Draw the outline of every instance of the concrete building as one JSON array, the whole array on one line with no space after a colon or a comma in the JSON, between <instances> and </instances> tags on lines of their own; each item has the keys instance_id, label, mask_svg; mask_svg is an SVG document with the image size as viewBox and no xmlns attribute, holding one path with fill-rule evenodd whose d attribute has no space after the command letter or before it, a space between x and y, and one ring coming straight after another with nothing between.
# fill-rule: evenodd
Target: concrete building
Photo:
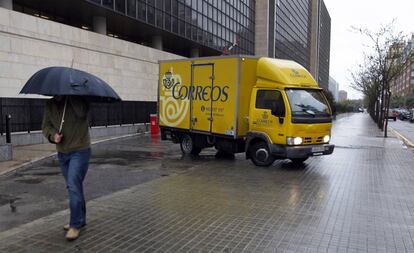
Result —
<instances>
[{"instance_id":1,"label":"concrete building","mask_svg":"<svg viewBox=\"0 0 414 253\"><path fill-rule=\"evenodd\" d=\"M69 66L89 72L98 76L109 83L126 102L138 102L130 106L137 107L146 115L139 119L147 121L149 113L155 113L157 97L158 61L172 58L234 54L263 55L294 60L305 66L325 89L328 84L324 77L329 71L329 49L330 17L322 0L297 0L293 1L279 0L230 0L226 1L210 0L18 0L0 0L0 126L4 126L3 117L13 106L9 106L7 110L4 100L18 105L22 99L30 99L29 105L44 97L29 95L24 96L17 94L30 76L40 69L51 66ZM118 112L104 113L109 116L117 114L133 115L121 107ZM33 121L34 117L27 117L21 121ZM41 112L36 112L38 119Z\"/></svg>"},{"instance_id":2,"label":"concrete building","mask_svg":"<svg viewBox=\"0 0 414 253\"><path fill-rule=\"evenodd\" d=\"M409 60L402 73L396 78L392 81L391 85L392 96L406 97L414 94L414 55L413 57L414 51L414 33L411 37L406 43L397 44L397 48L393 48L392 50L397 50L402 53L402 57L406 58L411 55L412 60Z\"/></svg>"},{"instance_id":3,"label":"concrete building","mask_svg":"<svg viewBox=\"0 0 414 253\"><path fill-rule=\"evenodd\" d=\"M256 2L256 28L255 53L259 55L295 60L309 70L314 77L324 89L328 89L329 77L330 35L330 28L331 22L328 10L322 0L297 0L293 1L281 0L265 0Z\"/></svg>"},{"instance_id":4,"label":"concrete building","mask_svg":"<svg viewBox=\"0 0 414 253\"><path fill-rule=\"evenodd\" d=\"M344 101L348 99L347 96L347 92L344 90L339 90L338 95L338 102Z\"/></svg>"},{"instance_id":5,"label":"concrete building","mask_svg":"<svg viewBox=\"0 0 414 253\"><path fill-rule=\"evenodd\" d=\"M339 84L336 80L331 77L329 77L329 91L331 91L331 93L332 93L335 100L336 101L338 101L339 95Z\"/></svg>"}]
</instances>

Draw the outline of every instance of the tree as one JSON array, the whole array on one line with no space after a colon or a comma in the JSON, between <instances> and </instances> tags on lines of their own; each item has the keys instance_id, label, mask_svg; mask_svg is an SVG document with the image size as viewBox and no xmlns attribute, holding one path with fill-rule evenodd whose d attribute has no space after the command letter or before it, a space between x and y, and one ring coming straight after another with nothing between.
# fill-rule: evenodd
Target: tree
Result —
<instances>
[{"instance_id":1,"label":"tree","mask_svg":"<svg viewBox=\"0 0 414 253\"><path fill-rule=\"evenodd\" d=\"M332 114L335 115L336 113L336 104L335 99L331 91L327 90L324 89L323 91L325 95L332 110Z\"/></svg>"},{"instance_id":2,"label":"tree","mask_svg":"<svg viewBox=\"0 0 414 253\"><path fill-rule=\"evenodd\" d=\"M387 117L390 103L391 93L390 87L391 81L400 75L404 70L411 58L411 51L409 55L405 55L403 48L405 44L404 40L405 36L400 32L398 33L394 32L393 23L382 27L377 32L373 32L367 29L353 29L368 38L371 44L367 53L364 54L364 64L359 65L358 70L352 73L352 87L356 90L362 92L368 99L368 110L371 116L378 125L379 128L384 131L384 137L387 137Z\"/></svg>"},{"instance_id":3,"label":"tree","mask_svg":"<svg viewBox=\"0 0 414 253\"><path fill-rule=\"evenodd\" d=\"M390 106L392 108L398 108L404 106L405 99L403 97L399 96L393 96L391 97Z\"/></svg>"}]
</instances>

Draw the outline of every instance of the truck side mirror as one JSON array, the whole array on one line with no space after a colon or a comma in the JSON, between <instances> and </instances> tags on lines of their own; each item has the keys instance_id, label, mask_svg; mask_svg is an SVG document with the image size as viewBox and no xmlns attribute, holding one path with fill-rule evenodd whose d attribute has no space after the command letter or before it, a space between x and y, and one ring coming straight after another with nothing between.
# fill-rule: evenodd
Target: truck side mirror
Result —
<instances>
[{"instance_id":1,"label":"truck side mirror","mask_svg":"<svg viewBox=\"0 0 414 253\"><path fill-rule=\"evenodd\" d=\"M274 107L272 110L272 115L279 118L279 124L283 124L285 115L286 111L285 113L285 108L284 104L279 102L278 104L280 105Z\"/></svg>"},{"instance_id":2,"label":"truck side mirror","mask_svg":"<svg viewBox=\"0 0 414 253\"><path fill-rule=\"evenodd\" d=\"M273 115L280 118L281 117L283 118L285 115L285 108L283 107L275 107L277 108L273 108L271 111L272 115Z\"/></svg>"},{"instance_id":3,"label":"truck side mirror","mask_svg":"<svg viewBox=\"0 0 414 253\"><path fill-rule=\"evenodd\" d=\"M278 119L280 124L283 124L285 115L285 110L284 106L282 107L278 107L271 110L272 115L279 118Z\"/></svg>"}]
</instances>

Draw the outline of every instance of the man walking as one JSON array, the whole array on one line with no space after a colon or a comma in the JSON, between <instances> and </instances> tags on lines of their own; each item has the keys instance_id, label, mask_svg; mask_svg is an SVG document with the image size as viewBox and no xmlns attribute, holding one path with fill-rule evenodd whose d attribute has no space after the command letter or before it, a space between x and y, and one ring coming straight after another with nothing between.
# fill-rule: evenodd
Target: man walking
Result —
<instances>
[{"instance_id":1,"label":"man walking","mask_svg":"<svg viewBox=\"0 0 414 253\"><path fill-rule=\"evenodd\" d=\"M63 229L67 230L66 236L67 240L74 240L79 237L81 228L86 225L86 209L83 188L83 181L87 172L91 153L90 146L90 138L88 124L88 119L89 105L82 97L70 96L55 96L46 103L42 125L42 130L44 135L51 143L55 143L58 154L58 158L61 170L65 180L69 197L70 221Z\"/></svg>"}]
</instances>

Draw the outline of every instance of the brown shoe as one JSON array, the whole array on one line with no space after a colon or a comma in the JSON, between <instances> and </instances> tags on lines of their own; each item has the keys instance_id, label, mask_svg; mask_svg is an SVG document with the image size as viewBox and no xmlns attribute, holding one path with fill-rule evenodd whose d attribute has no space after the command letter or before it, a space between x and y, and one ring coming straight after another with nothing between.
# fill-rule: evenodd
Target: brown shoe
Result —
<instances>
[{"instance_id":1,"label":"brown shoe","mask_svg":"<svg viewBox=\"0 0 414 253\"><path fill-rule=\"evenodd\" d=\"M74 240L78 238L80 234L80 229L73 228L69 228L69 229L66 234L66 238L69 242L70 241Z\"/></svg>"},{"instance_id":2,"label":"brown shoe","mask_svg":"<svg viewBox=\"0 0 414 253\"><path fill-rule=\"evenodd\" d=\"M63 229L66 231L68 231L70 227L70 226L71 225L67 224L63 226ZM86 226L86 224L83 224L83 226L82 224L80 228L82 228Z\"/></svg>"}]
</instances>

